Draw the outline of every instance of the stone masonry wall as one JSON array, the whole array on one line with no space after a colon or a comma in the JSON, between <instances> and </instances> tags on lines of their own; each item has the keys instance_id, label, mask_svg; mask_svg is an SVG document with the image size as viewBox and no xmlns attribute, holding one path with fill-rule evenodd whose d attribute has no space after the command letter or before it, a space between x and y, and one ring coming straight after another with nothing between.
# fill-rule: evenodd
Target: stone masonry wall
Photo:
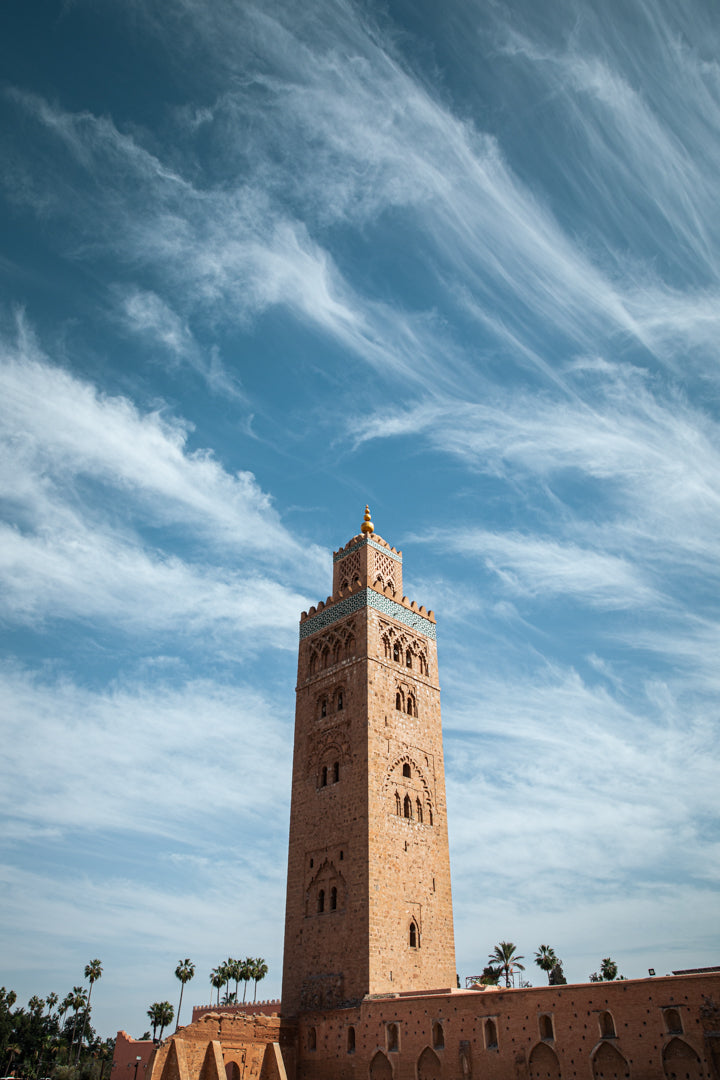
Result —
<instances>
[{"instance_id":1,"label":"stone masonry wall","mask_svg":"<svg viewBox=\"0 0 720 1080\"><path fill-rule=\"evenodd\" d=\"M712 1053L720 1034L707 1020L707 1001L720 1002L720 975L697 975L517 990L456 991L436 994L401 995L366 1000L358 1008L303 1015L298 1024L298 1080L540 1080L598 1080L602 1077L627 1077L637 1080L718 1080Z\"/></svg>"}]
</instances>

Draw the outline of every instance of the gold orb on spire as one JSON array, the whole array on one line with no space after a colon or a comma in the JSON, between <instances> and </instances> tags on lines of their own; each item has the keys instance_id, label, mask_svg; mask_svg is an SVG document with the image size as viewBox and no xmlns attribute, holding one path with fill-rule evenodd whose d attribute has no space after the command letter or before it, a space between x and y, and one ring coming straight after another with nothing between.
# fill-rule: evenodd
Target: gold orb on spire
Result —
<instances>
[{"instance_id":1,"label":"gold orb on spire","mask_svg":"<svg viewBox=\"0 0 720 1080\"><path fill-rule=\"evenodd\" d=\"M366 535L372 535L374 531L374 526L371 517L368 504L365 509L364 519L361 528L362 533Z\"/></svg>"}]
</instances>

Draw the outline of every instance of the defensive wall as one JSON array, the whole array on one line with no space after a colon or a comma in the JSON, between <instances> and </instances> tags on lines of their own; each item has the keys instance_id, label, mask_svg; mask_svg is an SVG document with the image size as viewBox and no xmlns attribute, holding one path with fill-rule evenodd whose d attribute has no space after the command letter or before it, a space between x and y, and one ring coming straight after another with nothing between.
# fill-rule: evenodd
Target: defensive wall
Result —
<instances>
[{"instance_id":1,"label":"defensive wall","mask_svg":"<svg viewBox=\"0 0 720 1080\"><path fill-rule=\"evenodd\" d=\"M148 1080L521 1080L606 1080L720 1080L720 975L716 973L519 989L487 988L481 991L448 989L368 997L355 1007L301 1013L298 1017L249 1016L208 1013L165 1041L158 1049L147 1073Z\"/></svg>"},{"instance_id":2,"label":"defensive wall","mask_svg":"<svg viewBox=\"0 0 720 1080\"><path fill-rule=\"evenodd\" d=\"M720 975L688 975L525 989L447 990L434 993L411 993L364 1000L358 1008L303 1014L298 1020L298 1080L349 1080L361 1077L376 1080L562 1080L628 1077L637 1080L718 1080L720 1076Z\"/></svg>"}]
</instances>

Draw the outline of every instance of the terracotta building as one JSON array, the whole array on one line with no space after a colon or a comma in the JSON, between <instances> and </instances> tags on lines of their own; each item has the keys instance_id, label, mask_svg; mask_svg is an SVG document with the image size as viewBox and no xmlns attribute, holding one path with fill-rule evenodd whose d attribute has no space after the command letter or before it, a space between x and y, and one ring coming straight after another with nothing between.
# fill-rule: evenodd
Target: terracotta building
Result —
<instances>
[{"instance_id":1,"label":"terracotta building","mask_svg":"<svg viewBox=\"0 0 720 1080\"><path fill-rule=\"evenodd\" d=\"M371 994L455 986L455 964L435 620L433 614L402 596L402 555L375 534L367 511L360 534L334 554L333 595L301 617L300 631L282 996L283 1011L354 1004Z\"/></svg>"},{"instance_id":2,"label":"terracotta building","mask_svg":"<svg viewBox=\"0 0 720 1080\"><path fill-rule=\"evenodd\" d=\"M511 1080L628 1078L645 1080L720 1080L720 974L710 971L659 978L522 989L458 990L456 983L435 616L402 595L402 554L376 535L367 508L361 532L333 554L333 595L301 615L300 630L281 1016L207 1013L165 1041L149 1064L148 1080Z\"/></svg>"}]
</instances>

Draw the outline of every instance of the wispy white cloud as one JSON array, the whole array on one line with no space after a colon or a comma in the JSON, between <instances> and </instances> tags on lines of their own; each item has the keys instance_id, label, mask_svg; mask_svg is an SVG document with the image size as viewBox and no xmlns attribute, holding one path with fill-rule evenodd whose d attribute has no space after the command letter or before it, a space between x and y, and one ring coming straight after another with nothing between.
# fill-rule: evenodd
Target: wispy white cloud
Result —
<instances>
[{"instance_id":1,"label":"wispy white cloud","mask_svg":"<svg viewBox=\"0 0 720 1080\"><path fill-rule=\"evenodd\" d=\"M593 605L610 608L633 607L657 602L660 598L643 580L642 572L625 559L550 539L513 533L498 534L481 529L430 532L427 536L428 541L462 553L480 558L488 569L497 575L510 591L527 596L549 596L578 597Z\"/></svg>"},{"instance_id":2,"label":"wispy white cloud","mask_svg":"<svg viewBox=\"0 0 720 1080\"><path fill-rule=\"evenodd\" d=\"M187 450L188 425L158 412L143 413L127 398L102 395L93 385L48 362L21 321L17 343L3 343L0 371L0 433L6 464L2 494L16 521L3 527L0 575L4 582L4 617L23 620L77 617L148 632L180 625L196 632L228 625L270 633L286 646L298 612L306 603L301 593L278 580L279 571L310 584L320 581L321 553L311 545L304 546L283 523L251 473L228 474L210 453ZM194 551L185 559L153 543L153 530L182 523ZM221 553L236 569L211 561Z\"/></svg>"},{"instance_id":3,"label":"wispy white cloud","mask_svg":"<svg viewBox=\"0 0 720 1080\"><path fill-rule=\"evenodd\" d=\"M62 678L45 678L22 669L5 667L0 674L0 690L10 779L1 797L4 818L40 828L48 822L64 832L137 832L189 844L204 834L204 814L221 803L223 812L250 830L268 831L284 821L289 790L290 751L288 717L269 696L263 696L256 687L233 686L199 678L177 687L157 678L152 684L121 683L97 692ZM286 795L279 798L275 785L257 785L227 779L264 775L271 766L275 770L285 767L287 784L279 786Z\"/></svg>"},{"instance_id":4,"label":"wispy white cloud","mask_svg":"<svg viewBox=\"0 0 720 1080\"><path fill-rule=\"evenodd\" d=\"M127 329L161 348L166 356L175 364L186 363L199 372L213 391L228 397L242 399L241 389L230 377L219 360L217 348L213 346L207 356L197 341L186 320L181 319L163 299L153 292L134 289L125 292L119 290L122 320Z\"/></svg>"},{"instance_id":5,"label":"wispy white cloud","mask_svg":"<svg viewBox=\"0 0 720 1080\"><path fill-rule=\"evenodd\" d=\"M542 395L497 391L489 402L425 401L411 407L382 410L353 425L353 435L360 441L422 433L436 446L471 468L502 478L512 473L514 483L525 489L538 480L556 490L561 500L566 478L583 478L589 502L556 513L554 526L560 525L567 537L604 552L629 557L646 566L640 577L654 574L653 560L663 557L695 565L704 573L717 572L720 554L716 525L720 504L720 431L711 416L691 404L683 395L629 367L597 359L578 362L564 372L569 386L578 390L577 397L564 400Z\"/></svg>"}]
</instances>

